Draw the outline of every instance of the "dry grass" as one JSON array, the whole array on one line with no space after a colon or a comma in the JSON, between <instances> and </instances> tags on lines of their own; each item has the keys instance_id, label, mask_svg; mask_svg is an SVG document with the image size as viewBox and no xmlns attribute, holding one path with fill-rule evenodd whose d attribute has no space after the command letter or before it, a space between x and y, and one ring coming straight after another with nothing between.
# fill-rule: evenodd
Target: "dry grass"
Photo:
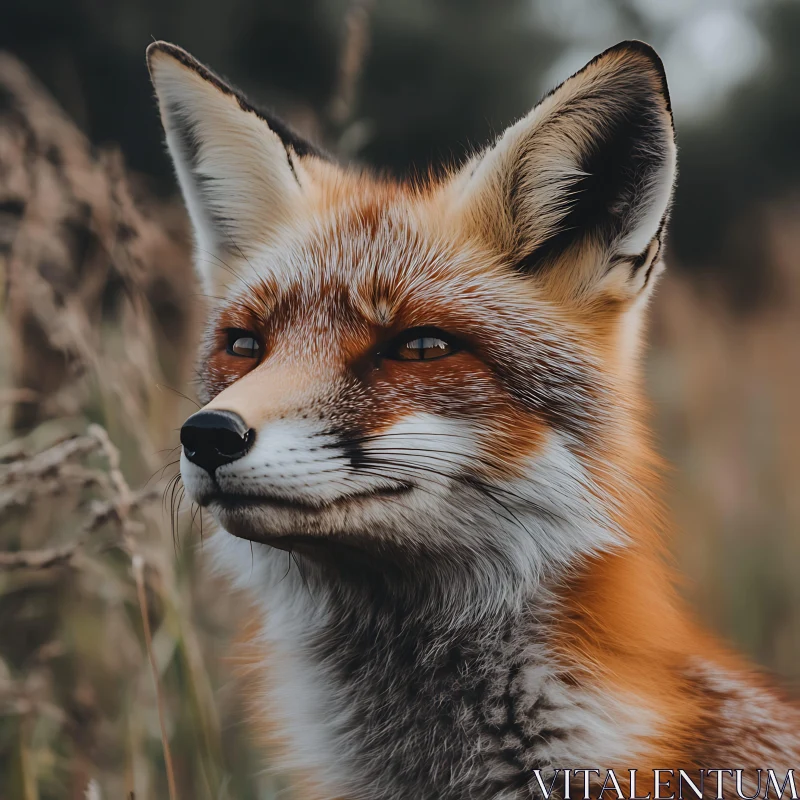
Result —
<instances>
[{"instance_id":1,"label":"dry grass","mask_svg":"<svg viewBox=\"0 0 800 800\"><path fill-rule=\"evenodd\" d=\"M747 315L734 315L721 299L713 282L691 282L670 275L657 296L649 372L658 441L672 466L669 499L675 521L674 548L685 582L687 594L705 622L800 689L800 581L796 578L800 557L800 273L798 257L800 253L800 203L789 199L764 212L769 221L772 250L769 262L752 268L770 271L772 288L766 302Z\"/></svg>"},{"instance_id":2,"label":"dry grass","mask_svg":"<svg viewBox=\"0 0 800 800\"><path fill-rule=\"evenodd\" d=\"M236 600L202 566L198 521L178 509L180 498L174 483L176 428L193 407L164 384L185 384L190 368L195 298L183 214L178 204L163 206L134 185L117 153L95 153L16 61L0 58L0 89L12 99L0 120L0 269L6 290L1 321L4 349L0 369L3 428L0 472L0 797L14 799L83 798L91 780L93 795L105 798L272 798L279 789L250 752L240 722L243 713L224 654L237 621Z\"/></svg>"},{"instance_id":3,"label":"dry grass","mask_svg":"<svg viewBox=\"0 0 800 800\"><path fill-rule=\"evenodd\" d=\"M242 705L226 654L241 604L204 566L198 520L176 510L174 431L193 406L163 384L186 389L195 315L184 218L178 205L161 205L135 186L116 153L96 154L16 63L0 59L0 84L15 100L0 121L0 270L6 290L2 318L4 353L0 366L0 411L4 426L0 459L0 798L83 798L91 780L93 798L181 799L275 798L280 788L256 761L241 725ZM710 623L789 678L800 679L800 583L795 579L800 545L800 429L795 412L800 405L800 280L795 205L772 212L778 283L775 302L743 321L715 300L713 285L702 289L670 276L654 305L653 353L648 365L660 442L675 466L670 497L678 525L674 549L687 580L687 592ZM351 73L343 74L342 108L349 102Z\"/></svg>"}]
</instances>

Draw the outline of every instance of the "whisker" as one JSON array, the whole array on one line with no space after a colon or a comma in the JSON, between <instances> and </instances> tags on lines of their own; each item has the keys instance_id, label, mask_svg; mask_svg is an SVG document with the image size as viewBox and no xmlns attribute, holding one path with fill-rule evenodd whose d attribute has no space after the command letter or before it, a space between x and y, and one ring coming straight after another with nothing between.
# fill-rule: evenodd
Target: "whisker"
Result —
<instances>
[{"instance_id":1,"label":"whisker","mask_svg":"<svg viewBox=\"0 0 800 800\"><path fill-rule=\"evenodd\" d=\"M196 408L201 409L202 407L198 402L187 395L172 387L168 385L161 383L155 383L156 387L159 389L166 389L173 392L177 395L193 404Z\"/></svg>"},{"instance_id":2,"label":"whisker","mask_svg":"<svg viewBox=\"0 0 800 800\"><path fill-rule=\"evenodd\" d=\"M241 248L238 244L229 233L228 237L232 245L238 250L239 254L247 263L255 274L255 270L252 264L244 253Z\"/></svg>"},{"instance_id":3,"label":"whisker","mask_svg":"<svg viewBox=\"0 0 800 800\"><path fill-rule=\"evenodd\" d=\"M156 469L150 476L145 483L143 487L146 487L154 477L154 476L160 472L159 480L163 479L165 471L169 468L180 463L180 460L174 460L176 461L169 462L162 467Z\"/></svg>"},{"instance_id":4,"label":"whisker","mask_svg":"<svg viewBox=\"0 0 800 800\"><path fill-rule=\"evenodd\" d=\"M530 532L524 524L510 508L498 498L498 494L508 501L512 501L524 509L532 510L539 516L554 521L561 519L560 515L550 509L545 508L529 498L504 488L490 485L476 477L470 476L454 475L444 476L438 471L429 467L401 462L381 460L374 460L373 467L387 467L395 472L399 470L407 476L412 476L416 474L432 474L438 477L444 477L469 488L476 490L503 508L508 514L512 515L514 521L530 534Z\"/></svg>"},{"instance_id":5,"label":"whisker","mask_svg":"<svg viewBox=\"0 0 800 800\"><path fill-rule=\"evenodd\" d=\"M194 292L191 296L197 297L201 297L221 302L225 302L228 298L210 294L202 292Z\"/></svg>"},{"instance_id":6,"label":"whisker","mask_svg":"<svg viewBox=\"0 0 800 800\"><path fill-rule=\"evenodd\" d=\"M201 509L199 505L192 503L190 507L190 531L193 531L197 515L201 513Z\"/></svg>"},{"instance_id":7,"label":"whisker","mask_svg":"<svg viewBox=\"0 0 800 800\"><path fill-rule=\"evenodd\" d=\"M243 280L242 276L232 267L225 261L216 254L210 251L198 247L198 252L203 253L207 256L214 259L217 263L218 267L226 270L238 280Z\"/></svg>"},{"instance_id":8,"label":"whisker","mask_svg":"<svg viewBox=\"0 0 800 800\"><path fill-rule=\"evenodd\" d=\"M288 576L291 570L292 561L291 557L291 553L287 551L286 553L287 557L287 567L286 571L282 577L281 582Z\"/></svg>"},{"instance_id":9,"label":"whisker","mask_svg":"<svg viewBox=\"0 0 800 800\"><path fill-rule=\"evenodd\" d=\"M174 484L179 481L180 481L181 477L180 473L175 474L177 475L172 476L166 485L162 497L162 509L166 514L167 506L167 497Z\"/></svg>"},{"instance_id":10,"label":"whisker","mask_svg":"<svg viewBox=\"0 0 800 800\"><path fill-rule=\"evenodd\" d=\"M480 492L499 505L510 517L502 517L498 512L494 512L508 523L520 525L527 533L532 534L520 519L510 511L507 506L500 501L479 484L467 483L468 487ZM434 497L440 497L436 493L430 490L430 488L419 484L414 484L414 489L428 494ZM384 478L388 480L391 479L383 473L367 468L365 471L375 477ZM409 470L405 470L406 477L420 477ZM391 468L395 471L399 468L393 465Z\"/></svg>"},{"instance_id":11,"label":"whisker","mask_svg":"<svg viewBox=\"0 0 800 800\"><path fill-rule=\"evenodd\" d=\"M448 451L436 450L425 448L372 448L366 451L366 457L372 454L381 455L414 455L418 453L426 453L431 455L425 460L437 461L451 464L450 459L442 458L436 456L452 455ZM511 499L516 499L525 504L533 502L528 498L507 488L498 486L491 486L493 491L501 492ZM473 456L472 460L490 469L499 469L503 464L478 456ZM390 462L396 464L402 464L406 466L422 466L407 462ZM480 481L485 485L489 485L476 476L471 480ZM431 470L434 474L441 475L438 470ZM453 474L448 477L457 477Z\"/></svg>"},{"instance_id":12,"label":"whisker","mask_svg":"<svg viewBox=\"0 0 800 800\"><path fill-rule=\"evenodd\" d=\"M426 432L417 433L409 432L394 432L366 435L358 437L350 437L337 439L336 441L320 446L325 449L351 445L357 445L390 438L405 438L414 441L421 435L427 438L438 437L455 438L474 443L474 439L471 435L448 432ZM315 436L329 436L336 435L335 432L329 430L316 433Z\"/></svg>"},{"instance_id":13,"label":"whisker","mask_svg":"<svg viewBox=\"0 0 800 800\"><path fill-rule=\"evenodd\" d=\"M297 567L302 581L305 588L308 593L311 600L318 608L318 604L311 591L301 563L297 559L292 551L289 551L291 559Z\"/></svg>"}]
</instances>

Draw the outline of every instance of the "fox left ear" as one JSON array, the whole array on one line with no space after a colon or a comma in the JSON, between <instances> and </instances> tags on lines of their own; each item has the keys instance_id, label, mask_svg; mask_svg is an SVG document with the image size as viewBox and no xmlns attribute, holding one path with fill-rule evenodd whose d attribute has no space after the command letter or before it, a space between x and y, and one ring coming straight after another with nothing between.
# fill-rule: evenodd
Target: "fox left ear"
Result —
<instances>
[{"instance_id":1,"label":"fox left ear","mask_svg":"<svg viewBox=\"0 0 800 800\"><path fill-rule=\"evenodd\" d=\"M238 92L180 48L165 42L154 42L147 49L148 64L157 96L168 146L194 229L197 247L196 264L206 289L216 293L231 277L221 265L270 242L300 210L311 179L302 166L308 157L321 157L320 151L299 137L280 121L256 109Z\"/></svg>"},{"instance_id":2,"label":"fox left ear","mask_svg":"<svg viewBox=\"0 0 800 800\"><path fill-rule=\"evenodd\" d=\"M458 211L466 215L468 224L501 250L520 272L538 276L561 301L582 303L592 301L601 296L630 301L651 286L657 269L676 171L676 144L664 67L652 47L639 42L624 42L603 53L548 95L530 114L505 131L493 147L466 166L453 185Z\"/></svg>"}]
</instances>

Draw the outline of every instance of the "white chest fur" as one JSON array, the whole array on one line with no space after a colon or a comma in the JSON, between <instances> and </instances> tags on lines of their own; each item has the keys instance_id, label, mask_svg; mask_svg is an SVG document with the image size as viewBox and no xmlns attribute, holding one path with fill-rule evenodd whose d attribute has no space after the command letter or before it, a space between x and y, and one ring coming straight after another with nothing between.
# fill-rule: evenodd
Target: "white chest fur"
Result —
<instances>
[{"instance_id":1,"label":"white chest fur","mask_svg":"<svg viewBox=\"0 0 800 800\"><path fill-rule=\"evenodd\" d=\"M251 555L250 544L221 533L214 537L215 556L255 595L268 654L269 689L259 704L265 717L280 728L285 744L281 766L314 777L322 797L361 797L390 800L410 797L518 797L533 778L533 770L591 764L599 768L635 755L643 738L656 732L655 718L636 697L623 697L587 677L585 687L564 681L556 659L549 652L540 630L508 618L506 623L434 640L409 617L399 621L384 609L350 613L338 611L334 599L306 584L287 554L261 547Z\"/></svg>"}]
</instances>

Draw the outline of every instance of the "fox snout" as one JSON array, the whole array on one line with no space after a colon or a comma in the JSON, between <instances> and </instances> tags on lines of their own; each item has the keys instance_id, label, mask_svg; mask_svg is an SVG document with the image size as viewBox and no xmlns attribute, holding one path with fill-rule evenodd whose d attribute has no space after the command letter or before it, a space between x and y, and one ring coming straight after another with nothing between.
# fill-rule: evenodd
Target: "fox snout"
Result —
<instances>
[{"instance_id":1,"label":"fox snout","mask_svg":"<svg viewBox=\"0 0 800 800\"><path fill-rule=\"evenodd\" d=\"M202 410L189 417L181 428L180 439L186 458L212 475L218 467L234 462L249 452L256 439L256 431L248 426L236 412L225 410Z\"/></svg>"}]
</instances>

